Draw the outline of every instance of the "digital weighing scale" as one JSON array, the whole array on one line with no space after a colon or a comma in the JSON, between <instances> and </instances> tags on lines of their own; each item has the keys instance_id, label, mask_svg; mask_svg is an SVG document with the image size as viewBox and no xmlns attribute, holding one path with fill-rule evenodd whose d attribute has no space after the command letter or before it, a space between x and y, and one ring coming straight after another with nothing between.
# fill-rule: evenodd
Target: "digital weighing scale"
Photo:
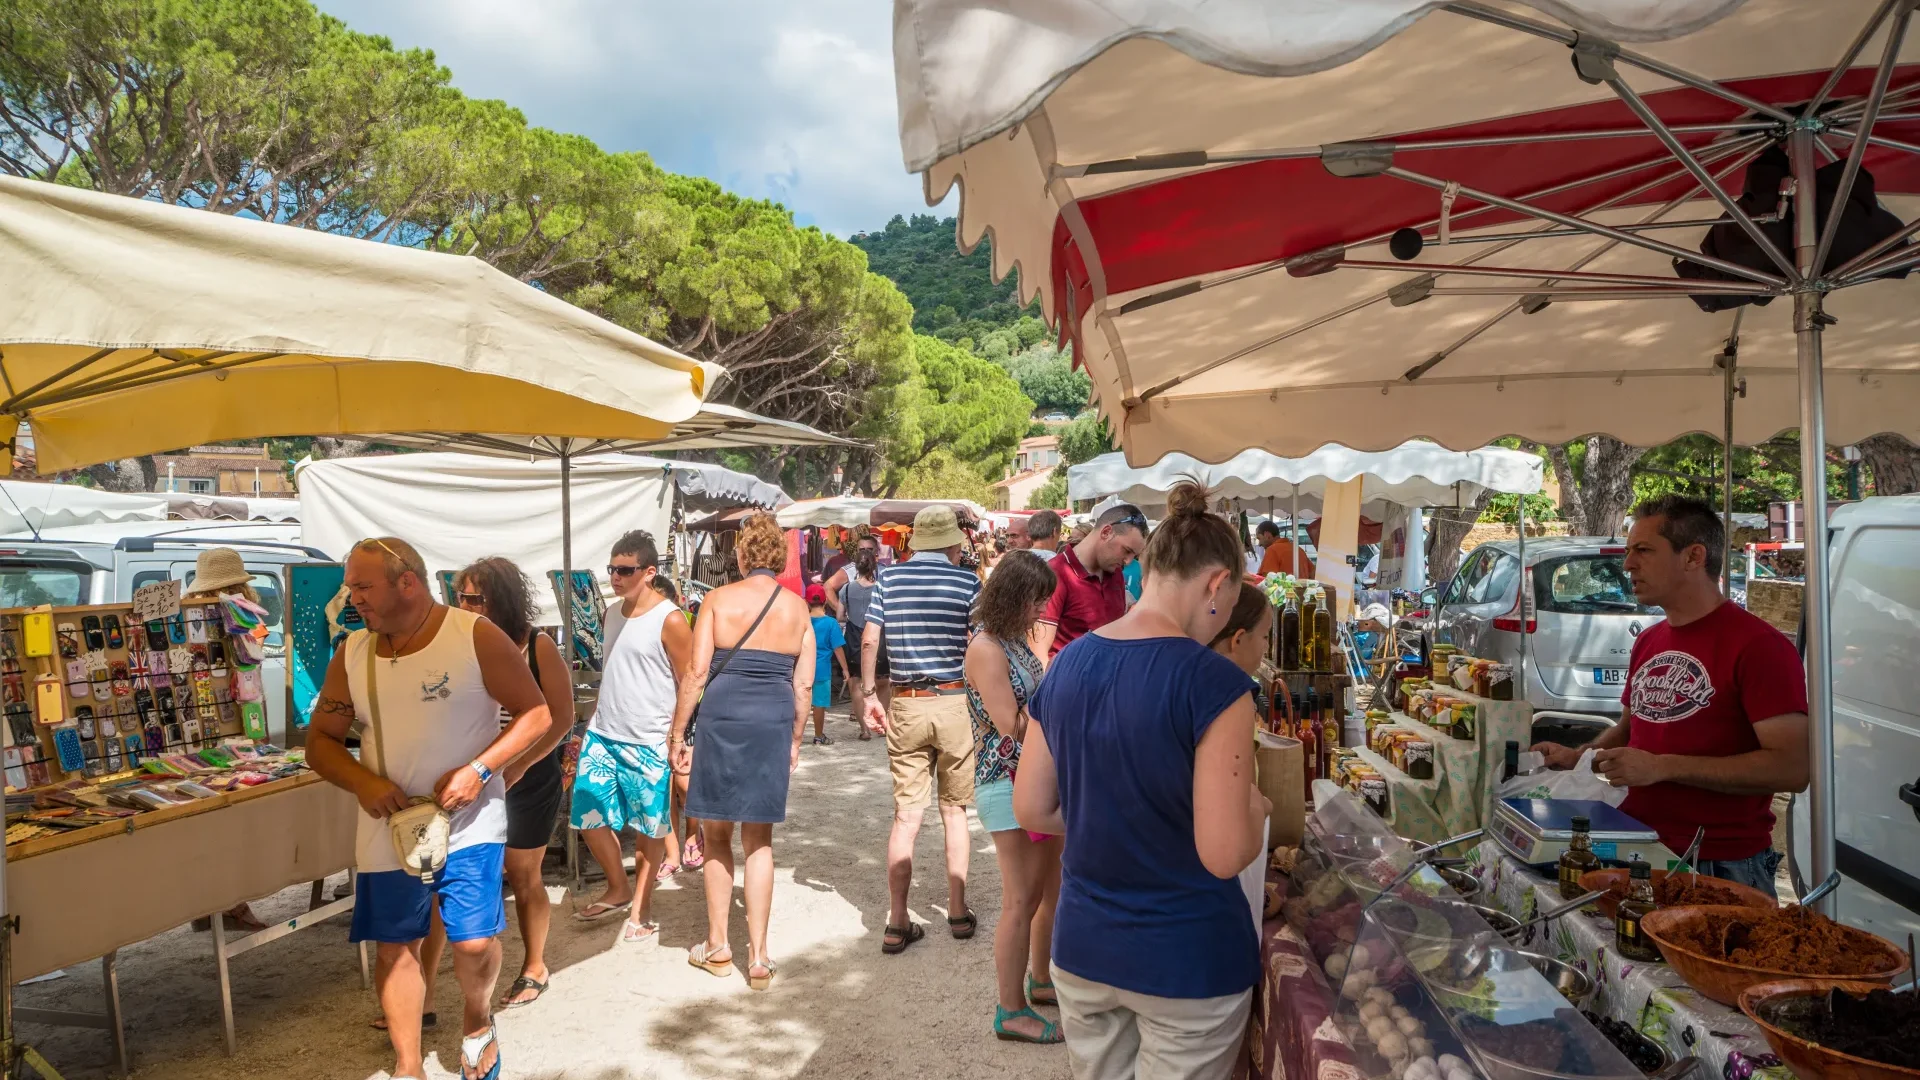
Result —
<instances>
[{"instance_id":1,"label":"digital weighing scale","mask_svg":"<svg viewBox=\"0 0 1920 1080\"><path fill-rule=\"evenodd\" d=\"M1504 849L1521 862L1534 866L1554 866L1568 848L1573 833L1572 819L1581 815L1589 819L1593 853L1604 861L1623 863L1636 853L1655 868L1671 869L1679 859L1661 844L1655 831L1609 804L1600 801L1508 798L1496 802L1489 830Z\"/></svg>"}]
</instances>

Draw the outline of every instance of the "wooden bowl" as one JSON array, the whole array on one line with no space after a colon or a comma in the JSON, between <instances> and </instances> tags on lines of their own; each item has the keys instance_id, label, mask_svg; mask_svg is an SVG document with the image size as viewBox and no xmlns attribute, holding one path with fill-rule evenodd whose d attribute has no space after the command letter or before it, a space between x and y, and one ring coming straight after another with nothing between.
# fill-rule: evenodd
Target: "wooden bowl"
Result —
<instances>
[{"instance_id":1,"label":"wooden bowl","mask_svg":"<svg viewBox=\"0 0 1920 1080\"><path fill-rule=\"evenodd\" d=\"M1761 1028L1771 1048L1802 1080L1915 1080L1920 1077L1920 1071L1855 1057L1805 1040L1778 1027L1768 1020L1768 1006L1790 998L1825 994L1834 987L1858 996L1885 987L1876 983L1823 979L1792 979L1757 984L1744 990L1739 997L1740 1009Z\"/></svg>"},{"instance_id":2,"label":"wooden bowl","mask_svg":"<svg viewBox=\"0 0 1920 1080\"><path fill-rule=\"evenodd\" d=\"M1885 958L1871 973L1798 972L1750 967L1698 953L1677 942L1677 932L1712 915L1752 915L1754 908L1731 906L1684 906L1658 910L1641 919L1641 930L1656 943L1664 959L1693 989L1722 1004L1737 1007L1741 993L1753 985L1785 979L1833 979L1887 988L1895 977L1907 969L1906 953L1883 938L1843 925L1840 930L1864 948L1876 948Z\"/></svg>"},{"instance_id":3,"label":"wooden bowl","mask_svg":"<svg viewBox=\"0 0 1920 1080\"><path fill-rule=\"evenodd\" d=\"M1609 890L1609 894L1593 902L1607 919L1612 919L1628 885L1629 871L1625 869L1605 869L1584 873L1579 882L1585 891ZM1706 880L1739 896L1741 900L1740 906L1774 909L1778 907L1778 901L1774 895L1729 880L1705 876ZM1668 877L1669 871L1656 869L1651 872L1651 880L1657 891L1658 885ZM1620 889L1617 894L1611 890Z\"/></svg>"}]
</instances>

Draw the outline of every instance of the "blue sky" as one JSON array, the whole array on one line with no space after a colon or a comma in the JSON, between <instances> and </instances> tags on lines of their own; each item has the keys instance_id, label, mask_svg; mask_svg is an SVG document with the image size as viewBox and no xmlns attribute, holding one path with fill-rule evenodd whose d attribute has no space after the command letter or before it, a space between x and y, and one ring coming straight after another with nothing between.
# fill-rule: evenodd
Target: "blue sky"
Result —
<instances>
[{"instance_id":1,"label":"blue sky","mask_svg":"<svg viewBox=\"0 0 1920 1080\"><path fill-rule=\"evenodd\" d=\"M645 150L669 170L707 176L744 195L779 200L801 221L841 235L882 226L895 213L925 212L919 181L901 165L891 62L891 12L888 0L732 0L667 3L639 0L316 0L319 7L360 31L389 36L397 46L430 48L469 96L501 99L518 108L536 125L586 135L608 150Z\"/></svg>"}]
</instances>

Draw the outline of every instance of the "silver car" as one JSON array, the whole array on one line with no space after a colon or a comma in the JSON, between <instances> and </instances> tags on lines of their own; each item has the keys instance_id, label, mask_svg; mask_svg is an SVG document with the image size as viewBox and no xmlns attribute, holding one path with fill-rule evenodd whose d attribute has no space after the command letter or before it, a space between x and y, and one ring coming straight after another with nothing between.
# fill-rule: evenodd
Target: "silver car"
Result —
<instances>
[{"instance_id":1,"label":"silver car","mask_svg":"<svg viewBox=\"0 0 1920 1080\"><path fill-rule=\"evenodd\" d=\"M1520 563L1518 542L1500 541L1482 545L1467 555L1458 571L1436 599L1432 621L1434 642L1454 644L1469 654L1513 665L1524 677L1527 699L1536 709L1618 717L1633 638L1664 616L1659 609L1642 606L1635 598L1624 566L1625 544L1617 539L1582 538L1529 538L1524 550L1531 579L1530 613L1523 619L1520 602Z\"/></svg>"}]
</instances>

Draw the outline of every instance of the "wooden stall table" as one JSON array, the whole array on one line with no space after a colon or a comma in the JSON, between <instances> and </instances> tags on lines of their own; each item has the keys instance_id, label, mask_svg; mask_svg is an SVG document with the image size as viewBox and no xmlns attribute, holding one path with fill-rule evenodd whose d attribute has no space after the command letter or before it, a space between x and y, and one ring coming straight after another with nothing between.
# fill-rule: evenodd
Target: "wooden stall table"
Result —
<instances>
[{"instance_id":1,"label":"wooden stall table","mask_svg":"<svg viewBox=\"0 0 1920 1080\"><path fill-rule=\"evenodd\" d=\"M113 961L117 950L211 914L226 1046L231 1055L235 1046L228 962L237 955L352 909L353 896L320 905L319 882L354 865L357 804L352 796L310 772L89 828L22 842L6 849L7 911L19 919L11 956L15 983L100 957L106 977L105 1015L16 1009L18 1021L107 1028L114 1035L116 1056L123 1073L128 1065ZM313 910L237 939L226 938L221 912L305 881L315 883ZM359 949L363 988L369 982L365 947Z\"/></svg>"}]
</instances>

